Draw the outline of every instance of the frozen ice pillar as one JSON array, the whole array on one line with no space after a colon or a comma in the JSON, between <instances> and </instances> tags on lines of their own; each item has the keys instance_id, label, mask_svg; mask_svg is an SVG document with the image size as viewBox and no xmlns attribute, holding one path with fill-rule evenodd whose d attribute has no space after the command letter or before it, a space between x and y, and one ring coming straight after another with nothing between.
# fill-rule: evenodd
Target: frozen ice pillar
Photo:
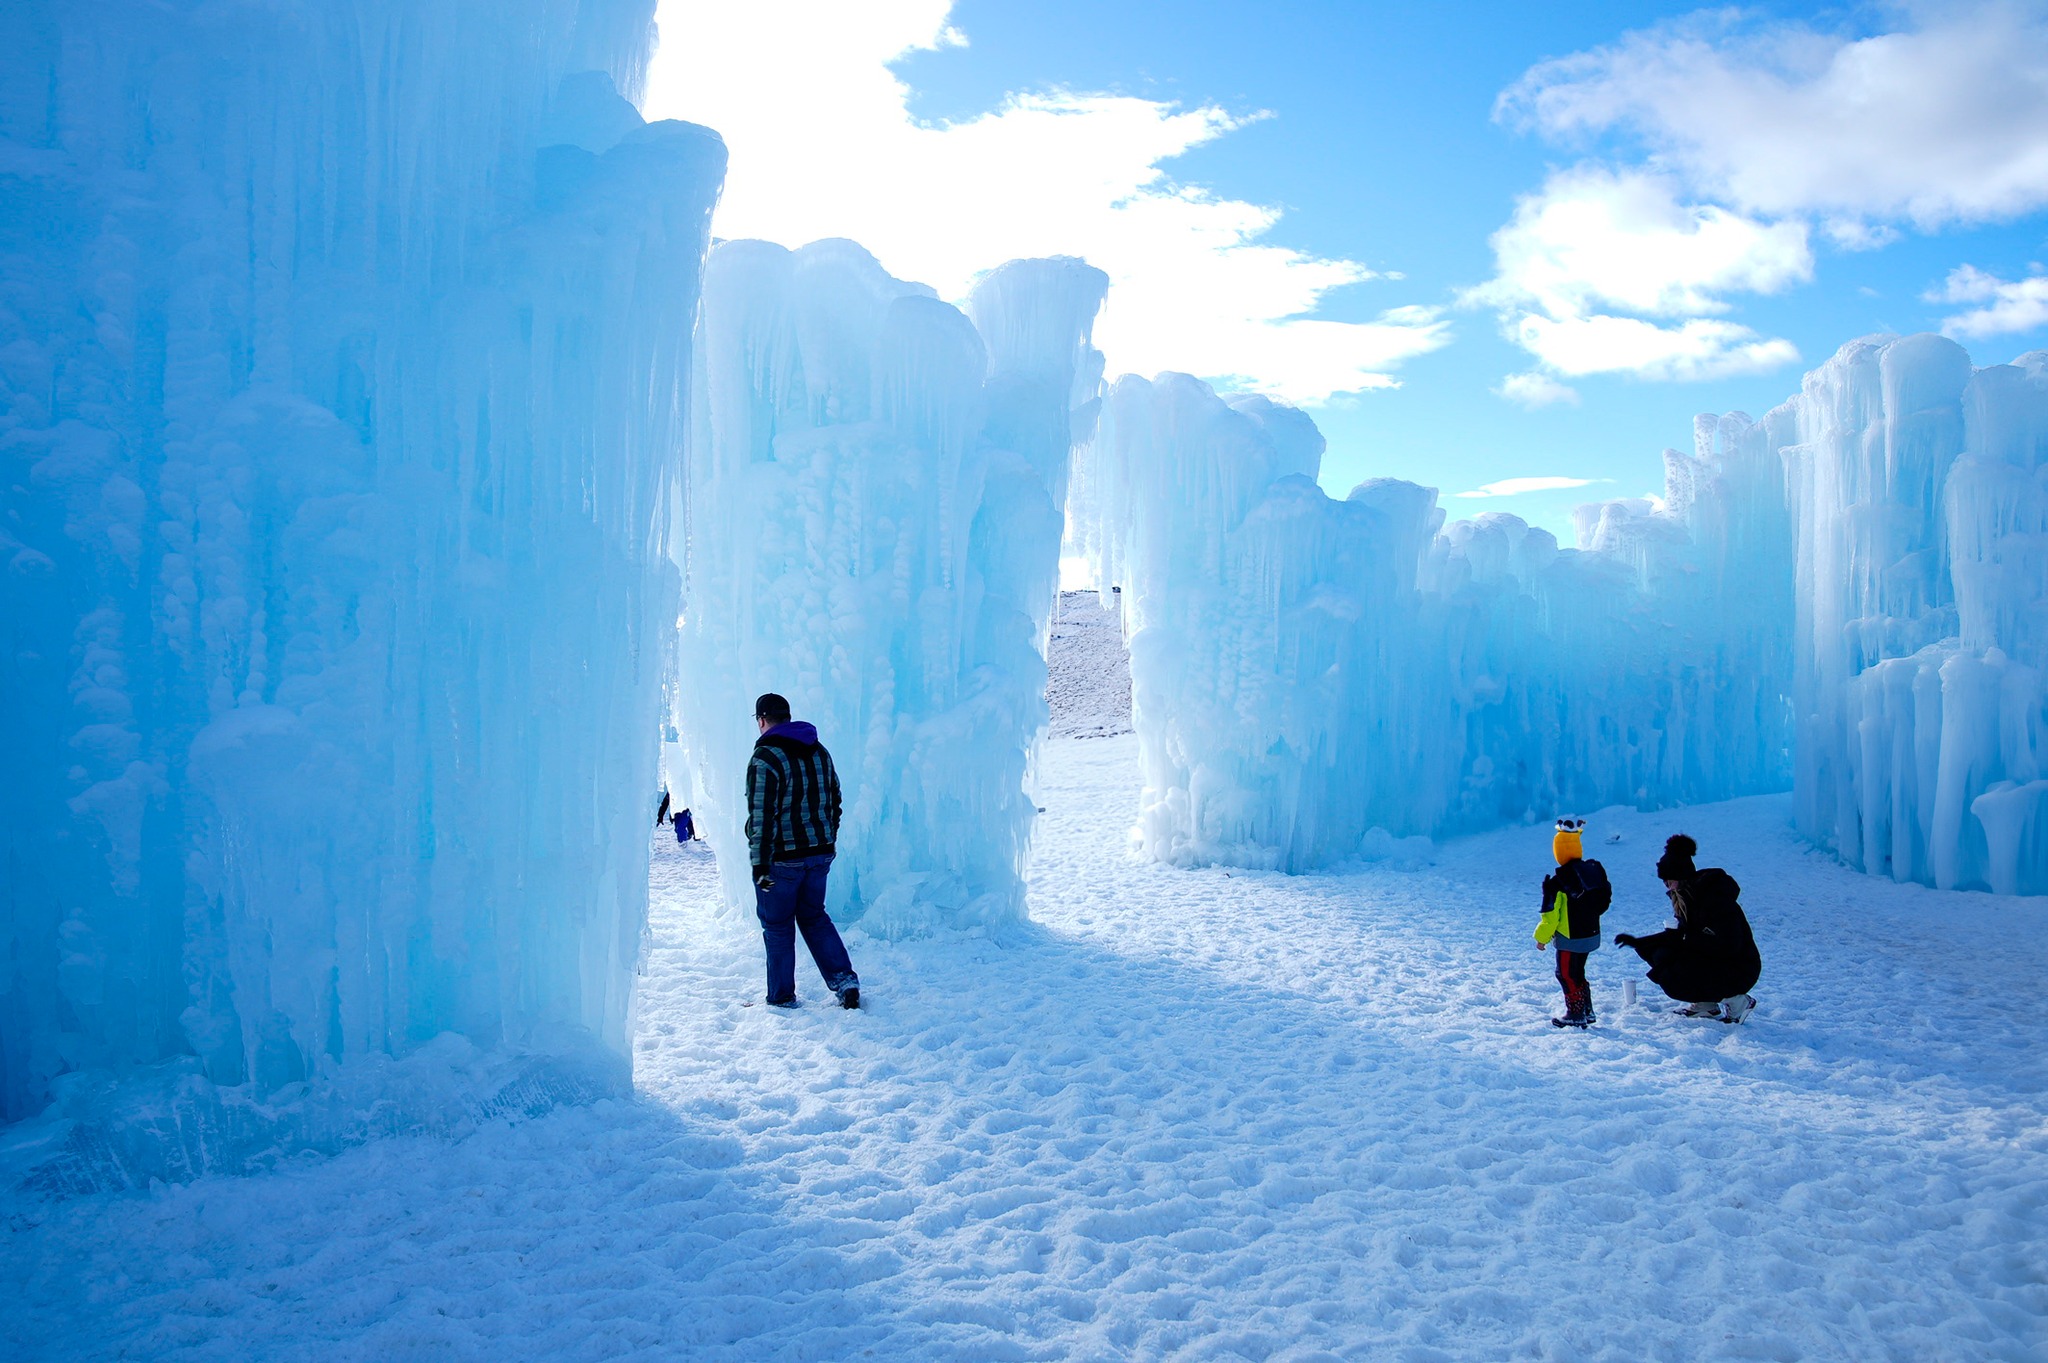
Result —
<instances>
[{"instance_id":1,"label":"frozen ice pillar","mask_svg":"<svg viewBox=\"0 0 2048 1363\"><path fill-rule=\"evenodd\" d=\"M831 889L833 912L884 933L993 928L1022 914L1022 862L1035 809L1024 784L1029 753L1046 721L1043 641L1054 596L1070 448L1092 420L1101 360L1088 341L1107 278L1082 262L1063 258L1010 262L980 283L963 311L889 275L854 242L831 240L793 251L755 240L722 244L708 261L691 412L687 601L679 645L678 719L694 780L698 823L719 853L730 902L751 904L743 830L743 773L755 735L751 705L760 692L782 692L833 752L847 801Z\"/></svg>"},{"instance_id":2,"label":"frozen ice pillar","mask_svg":"<svg viewBox=\"0 0 2048 1363\"><path fill-rule=\"evenodd\" d=\"M0 1100L9 1119L37 1112L60 1075L82 1105L102 1078L170 1061L185 1102L196 1078L262 1095L296 1084L384 1103L426 1046L439 1064L473 1065L480 1054L586 1053L624 1076L641 927L662 668L679 589L666 546L701 262L725 157L717 135L683 123L644 125L628 102L650 38L651 0L336 0L309 6L31 3L0 16L0 453L1 821L7 842L0 910ZM218 1092L186 1131L185 1167L224 1168ZM282 1139L316 1145L352 1130L349 1102L329 1102ZM382 1119L431 1125L450 1116L426 1080Z\"/></svg>"},{"instance_id":3,"label":"frozen ice pillar","mask_svg":"<svg viewBox=\"0 0 2048 1363\"><path fill-rule=\"evenodd\" d=\"M1941 336L1921 335L1853 341L1805 379L1801 394L1779 411L1792 436L1784 452L1798 534L1799 574L1797 809L1801 830L1861 869L1940 886L2048 895L2048 352L2033 352L2009 364L1976 369L1961 348Z\"/></svg>"}]
</instances>

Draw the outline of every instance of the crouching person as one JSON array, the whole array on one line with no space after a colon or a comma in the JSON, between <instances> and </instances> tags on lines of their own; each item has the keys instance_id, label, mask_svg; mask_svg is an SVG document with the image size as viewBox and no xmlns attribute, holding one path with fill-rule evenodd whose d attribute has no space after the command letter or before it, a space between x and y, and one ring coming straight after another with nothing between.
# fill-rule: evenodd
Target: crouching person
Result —
<instances>
[{"instance_id":1,"label":"crouching person","mask_svg":"<svg viewBox=\"0 0 2048 1363\"><path fill-rule=\"evenodd\" d=\"M1760 954L1739 901L1740 885L1722 868L1694 869L1693 857L1698 847L1692 838L1679 833L1670 838L1656 868L1673 906L1677 926L1643 938L1617 933L1615 944L1634 949L1650 967L1648 977L1673 999L1687 1005L1679 1011L1691 1016L1718 1016L1723 1022L1740 1024L1756 1006L1749 992L1760 978Z\"/></svg>"},{"instance_id":2,"label":"crouching person","mask_svg":"<svg viewBox=\"0 0 2048 1363\"><path fill-rule=\"evenodd\" d=\"M760 734L749 763L746 780L748 807L747 831L758 918L761 922L766 956L767 1004L795 1008L794 938L800 931L823 980L844 1008L859 1008L859 982L837 929L825 911L826 890L841 813L841 790L832 760L810 722L793 722L788 700L770 692L759 697L754 712Z\"/></svg>"}]
</instances>

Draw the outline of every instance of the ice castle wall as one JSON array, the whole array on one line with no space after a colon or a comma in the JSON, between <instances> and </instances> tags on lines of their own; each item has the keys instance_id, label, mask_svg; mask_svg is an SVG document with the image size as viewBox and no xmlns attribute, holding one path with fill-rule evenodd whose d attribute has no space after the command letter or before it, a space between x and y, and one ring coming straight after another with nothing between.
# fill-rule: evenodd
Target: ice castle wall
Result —
<instances>
[{"instance_id":1,"label":"ice castle wall","mask_svg":"<svg viewBox=\"0 0 2048 1363\"><path fill-rule=\"evenodd\" d=\"M625 1060L642 920L661 677L679 586L665 547L698 278L725 153L715 133L679 123L644 125L627 101L648 48L652 0L338 0L306 6L31 2L0 13L0 605L5 742L0 758L0 1111L14 1119L39 1110L60 1074L113 1075L166 1061L183 1077L265 1093L354 1064L382 1065L450 1032L469 1048L590 1048Z\"/></svg>"},{"instance_id":2,"label":"ice castle wall","mask_svg":"<svg viewBox=\"0 0 2048 1363\"><path fill-rule=\"evenodd\" d=\"M1375 479L1338 502L1314 485L1323 442L1306 415L1258 398L1221 399L1197 379L1169 374L1150 381L1126 375L1108 391L1096 439L1080 451L1069 510L1072 542L1093 557L1104 584L1123 587L1144 776L1140 835L1151 855L1178 863L1225 862L1300 870L1386 849L1390 838L1451 832L1620 802L1655 805L1781 788L1787 779L1791 540L1773 453L1740 416L1702 424L1694 456L1668 452L1665 504L1612 503L1586 508L1575 550L1511 516L1487 515L1445 526L1432 489Z\"/></svg>"},{"instance_id":3,"label":"ice castle wall","mask_svg":"<svg viewBox=\"0 0 2048 1363\"><path fill-rule=\"evenodd\" d=\"M1443 524L1431 490L1377 479L1338 503L1312 485L1321 445L1303 415L1244 398L1225 401L1185 375L1120 379L1109 391L1096 439L1076 456L1069 537L1127 597L1135 708L1146 780L1140 835L1156 857L1305 868L1360 854L1374 830L1431 835L1618 803L1650 807L1794 787L1800 828L1862 869L1944 887L2048 894L2048 354L1978 370L1952 341L1922 336L1855 341L1807 377L1801 394L1757 422L1740 413L1699 418L1691 455L1666 450L1665 496L1580 506L1573 549L1507 515Z\"/></svg>"},{"instance_id":4,"label":"ice castle wall","mask_svg":"<svg viewBox=\"0 0 2048 1363\"><path fill-rule=\"evenodd\" d=\"M1800 616L1796 635L1798 735L1796 810L1802 832L1864 870L1943 887L2048 894L2048 353L2034 352L2010 364L1975 370L1962 348L1939 336L1859 339L1807 376L1800 394L1775 412L1797 531Z\"/></svg>"},{"instance_id":5,"label":"ice castle wall","mask_svg":"<svg viewBox=\"0 0 2048 1363\"><path fill-rule=\"evenodd\" d=\"M708 262L691 410L686 598L679 642L676 707L699 826L718 853L729 902L749 906L743 776L756 733L750 714L758 693L781 692L832 751L846 795L829 907L881 935L997 927L1023 914L1022 862L1035 809L1026 787L1029 756L1046 720L1043 648L1055 591L1071 445L1091 428L1102 364L1088 337L1107 279L1071 258L1010 262L981 281L962 311L888 274L854 242L822 241L793 252L765 242L723 243Z\"/></svg>"}]
</instances>

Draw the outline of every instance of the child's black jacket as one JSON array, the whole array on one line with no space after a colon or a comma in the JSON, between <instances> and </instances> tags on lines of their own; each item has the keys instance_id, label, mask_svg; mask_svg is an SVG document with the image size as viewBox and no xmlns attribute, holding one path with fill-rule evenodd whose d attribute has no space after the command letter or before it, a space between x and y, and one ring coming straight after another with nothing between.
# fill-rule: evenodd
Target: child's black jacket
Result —
<instances>
[{"instance_id":1,"label":"child's black jacket","mask_svg":"<svg viewBox=\"0 0 2048 1363\"><path fill-rule=\"evenodd\" d=\"M1555 943L1559 949L1586 952L1600 945L1600 918L1611 902L1612 890L1603 866L1597 860L1575 859L1561 865L1543 881L1543 911L1534 935L1539 944Z\"/></svg>"}]
</instances>

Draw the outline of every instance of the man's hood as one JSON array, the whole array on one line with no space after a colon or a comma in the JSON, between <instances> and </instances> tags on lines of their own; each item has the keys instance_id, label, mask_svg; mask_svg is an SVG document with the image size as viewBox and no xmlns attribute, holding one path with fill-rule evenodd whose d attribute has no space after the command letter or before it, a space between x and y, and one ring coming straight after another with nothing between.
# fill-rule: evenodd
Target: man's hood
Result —
<instances>
[{"instance_id":1,"label":"man's hood","mask_svg":"<svg viewBox=\"0 0 2048 1363\"><path fill-rule=\"evenodd\" d=\"M761 740L786 739L808 746L817 746L819 741L816 728L812 723L804 721L788 721L771 726L761 734Z\"/></svg>"}]
</instances>

